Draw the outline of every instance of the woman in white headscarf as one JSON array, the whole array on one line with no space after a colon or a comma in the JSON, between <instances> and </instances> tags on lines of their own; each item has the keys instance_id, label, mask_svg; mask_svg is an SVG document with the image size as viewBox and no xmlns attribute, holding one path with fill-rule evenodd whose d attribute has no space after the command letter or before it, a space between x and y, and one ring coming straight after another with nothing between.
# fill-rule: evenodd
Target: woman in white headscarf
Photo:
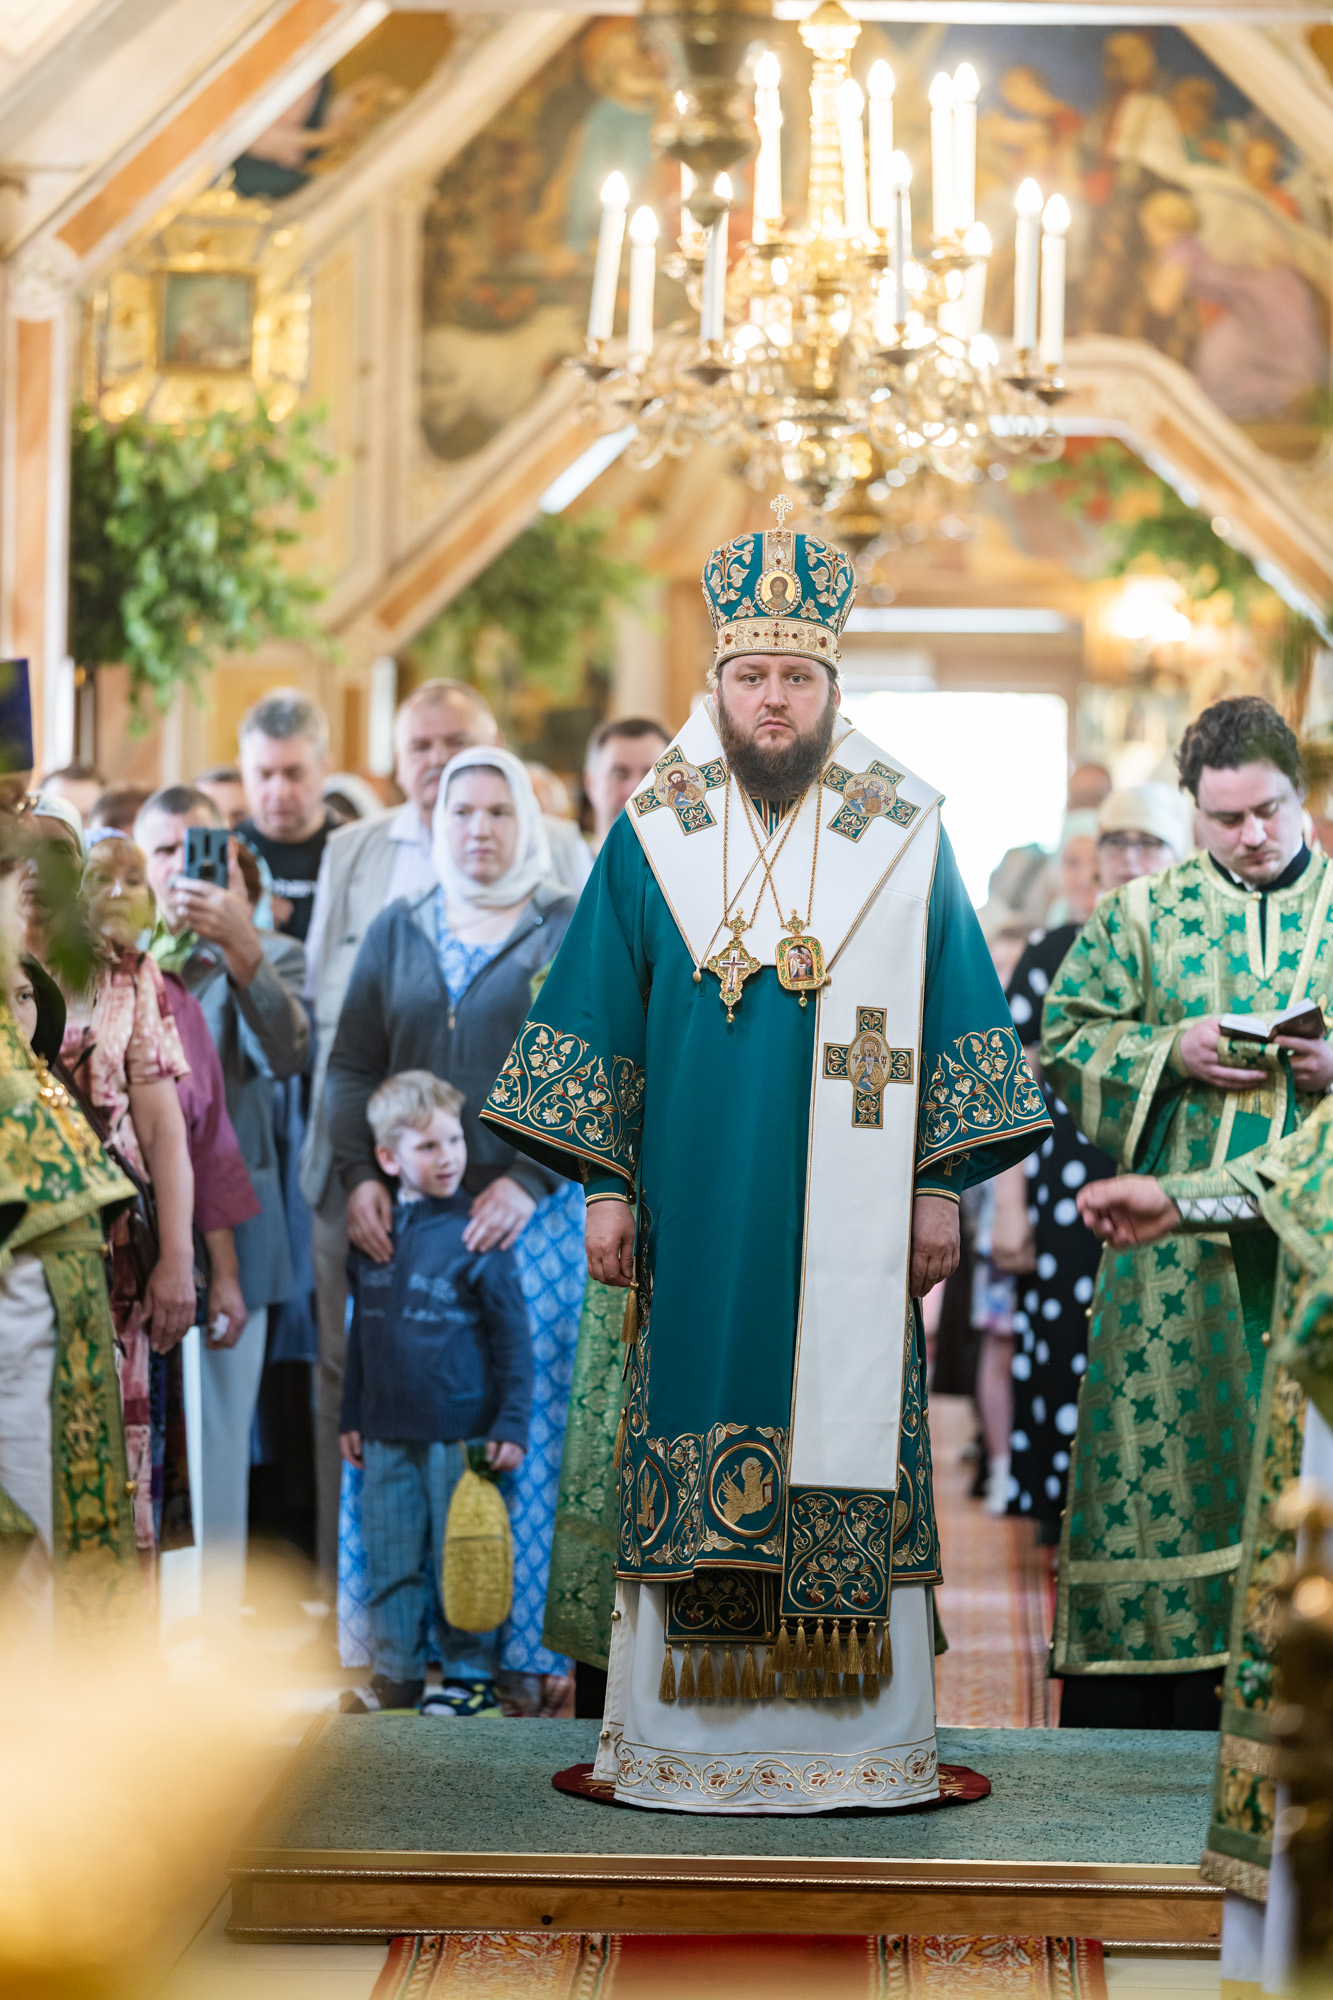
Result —
<instances>
[{"instance_id":1,"label":"woman in white headscarf","mask_svg":"<svg viewBox=\"0 0 1333 2000\"><path fill-rule=\"evenodd\" d=\"M414 902L391 903L370 926L358 954L329 1062L326 1087L335 1172L348 1192L348 1234L358 1250L378 1264L391 1256L392 1202L377 1168L365 1105L382 1081L405 1070L426 1069L461 1090L468 1163L461 1189L472 1205L463 1241L470 1252L514 1249L532 1326L535 1378L529 1446L522 1468L505 1482L515 1540L515 1599L503 1640L453 1648L446 1633L445 1696L426 1698L463 1715L494 1710L496 1669L525 1678L517 1690L533 1706L556 1695L539 1677L563 1682L569 1663L542 1646L542 1623L569 1381L586 1273L582 1190L530 1162L478 1121L480 1112L568 926L575 900L552 881L548 838L525 766L510 751L491 746L468 749L452 759L442 776L433 822L433 850L439 886ZM349 1505L360 1476L348 1467L340 1557L340 1619L358 1589Z\"/></svg>"}]
</instances>

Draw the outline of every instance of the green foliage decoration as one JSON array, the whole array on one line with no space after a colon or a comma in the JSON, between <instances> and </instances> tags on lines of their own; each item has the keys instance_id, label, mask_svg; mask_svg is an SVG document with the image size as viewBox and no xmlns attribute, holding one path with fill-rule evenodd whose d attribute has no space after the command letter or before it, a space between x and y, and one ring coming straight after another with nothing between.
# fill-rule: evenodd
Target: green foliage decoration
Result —
<instances>
[{"instance_id":1,"label":"green foliage decoration","mask_svg":"<svg viewBox=\"0 0 1333 2000\"><path fill-rule=\"evenodd\" d=\"M279 424L258 401L250 412L223 411L178 425L157 424L137 414L114 426L87 408L75 413L71 469L71 652L81 666L123 663L129 668L132 707L139 727L146 726L153 708L165 711L182 685L199 697L201 678L217 652L250 650L269 637L324 643L309 610L323 595L319 584L289 567L285 555L301 538L292 518L317 506L319 483L336 465L315 439L321 415L301 412Z\"/></svg>"},{"instance_id":2,"label":"green foliage decoration","mask_svg":"<svg viewBox=\"0 0 1333 2000\"><path fill-rule=\"evenodd\" d=\"M583 690L586 665L609 655L613 637L612 615L616 606L636 604L648 579L640 564L619 554L612 543L616 517L604 510L590 510L579 515L543 514L447 605L412 650L435 671L450 671L480 687L505 723L520 685L535 686L554 704L576 701Z\"/></svg>"}]
</instances>

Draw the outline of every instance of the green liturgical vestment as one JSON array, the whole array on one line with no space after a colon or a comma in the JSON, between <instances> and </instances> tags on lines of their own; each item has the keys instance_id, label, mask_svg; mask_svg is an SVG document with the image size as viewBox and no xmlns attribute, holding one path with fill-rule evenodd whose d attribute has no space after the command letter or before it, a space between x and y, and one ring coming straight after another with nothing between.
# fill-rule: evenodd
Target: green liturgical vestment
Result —
<instances>
[{"instance_id":1,"label":"green liturgical vestment","mask_svg":"<svg viewBox=\"0 0 1333 2000\"><path fill-rule=\"evenodd\" d=\"M1255 1305L1271 1293L1273 1246L1260 1232L1229 1239L1221 1232L1180 1236L1130 1251L1106 1250L1094 1293L1061 1546L1052 1670L1057 1675L1183 1672L1225 1663L1256 1417L1264 1371L1266 1317ZM1189 1078L1175 1056L1180 1031L1190 1020L1230 1013L1271 1013L1300 998L1317 999L1327 1015L1333 980L1333 864L1317 853L1294 883L1263 895L1238 887L1204 854L1105 896L1071 949L1050 989L1043 1015L1042 1061L1084 1133L1128 1170L1164 1176L1213 1168L1290 1133L1320 1100L1296 1093L1286 1057L1269 1051L1264 1085L1227 1092Z\"/></svg>"},{"instance_id":2,"label":"green liturgical vestment","mask_svg":"<svg viewBox=\"0 0 1333 2000\"><path fill-rule=\"evenodd\" d=\"M1161 1177L1164 1190L1178 1203L1186 1230L1228 1228L1239 1246L1257 1233L1277 1243L1276 1283L1269 1297L1257 1290L1253 1310L1271 1324L1233 1607L1212 1818L1202 1868L1205 1878L1257 1901L1266 1895L1274 1819L1274 1751L1269 1722L1281 1696L1272 1655L1279 1614L1276 1592L1295 1554L1294 1535L1276 1521L1277 1505L1288 1485L1303 1475L1333 1491L1333 1143L1333 1099L1324 1098L1304 1126L1275 1143L1201 1174Z\"/></svg>"},{"instance_id":3,"label":"green liturgical vestment","mask_svg":"<svg viewBox=\"0 0 1333 2000\"><path fill-rule=\"evenodd\" d=\"M919 1319L906 1298L912 1192L956 1193L1026 1155L1048 1124L938 817L938 795L842 726L822 783L785 815L753 805L752 831L706 707L695 714L611 831L559 952L483 1114L525 1152L602 1194L638 1202L636 1309L627 1320L613 1559L621 1587L604 1737L618 1797L686 1809L805 1812L843 1803L901 1805L936 1793L928 1586L939 1579ZM577 1533L588 1550L603 1532L605 1487L585 1461ZM723 850L730 827L729 901L750 918L737 940L723 925ZM604 1377L605 1311L586 1312L580 1341L595 1345ZM827 974L802 994L780 982L777 965L798 981L814 966ZM751 970L723 1004L737 943ZM586 1442L609 1436L609 1416L599 1402ZM578 1574L557 1545L552 1577ZM771 899L758 852L762 834L774 886Z\"/></svg>"}]
</instances>

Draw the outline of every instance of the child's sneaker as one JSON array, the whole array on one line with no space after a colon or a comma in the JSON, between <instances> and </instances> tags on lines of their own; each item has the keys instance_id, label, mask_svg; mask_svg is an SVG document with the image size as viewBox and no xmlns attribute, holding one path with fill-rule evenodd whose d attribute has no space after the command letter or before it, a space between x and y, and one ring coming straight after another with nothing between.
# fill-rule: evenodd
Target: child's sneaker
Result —
<instances>
[{"instance_id":1,"label":"child's sneaker","mask_svg":"<svg viewBox=\"0 0 1333 2000\"><path fill-rule=\"evenodd\" d=\"M421 1698L424 1685L422 1681L397 1682L382 1674L375 1674L368 1685L344 1692L339 1703L340 1712L356 1714L372 1713L392 1710L415 1709Z\"/></svg>"},{"instance_id":2,"label":"child's sneaker","mask_svg":"<svg viewBox=\"0 0 1333 2000\"><path fill-rule=\"evenodd\" d=\"M503 1713L494 1683L489 1680L458 1681L450 1679L442 1687L429 1689L421 1699L420 1710L423 1716L442 1718L500 1717Z\"/></svg>"}]
</instances>

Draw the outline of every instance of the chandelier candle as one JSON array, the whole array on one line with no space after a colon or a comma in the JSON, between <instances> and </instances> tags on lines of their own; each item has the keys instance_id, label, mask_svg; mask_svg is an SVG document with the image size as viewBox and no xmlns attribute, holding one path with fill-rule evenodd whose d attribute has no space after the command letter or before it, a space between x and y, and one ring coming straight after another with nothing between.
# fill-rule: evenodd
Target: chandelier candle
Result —
<instances>
[{"instance_id":1,"label":"chandelier candle","mask_svg":"<svg viewBox=\"0 0 1333 2000\"><path fill-rule=\"evenodd\" d=\"M768 50L759 58L755 71L755 95L754 114L759 140L754 176L754 237L757 242L769 241L780 231L783 219L781 167L781 136L780 65L775 54Z\"/></svg>"},{"instance_id":2,"label":"chandelier candle","mask_svg":"<svg viewBox=\"0 0 1333 2000\"><path fill-rule=\"evenodd\" d=\"M953 196L954 152L953 123L954 87L952 79L942 71L935 76L930 88L933 235L938 242L946 241L953 231Z\"/></svg>"},{"instance_id":3,"label":"chandelier candle","mask_svg":"<svg viewBox=\"0 0 1333 2000\"><path fill-rule=\"evenodd\" d=\"M652 352L656 249L658 226L655 215L648 207L642 207L634 213L629 226L631 244L628 340L628 367L632 374L641 373Z\"/></svg>"},{"instance_id":4,"label":"chandelier candle","mask_svg":"<svg viewBox=\"0 0 1333 2000\"><path fill-rule=\"evenodd\" d=\"M894 151L891 160L891 176L894 193L893 270L895 323L900 327L906 324L908 309L907 267L912 253L912 238L910 185L912 176L910 160L904 151Z\"/></svg>"},{"instance_id":5,"label":"chandelier candle","mask_svg":"<svg viewBox=\"0 0 1333 2000\"><path fill-rule=\"evenodd\" d=\"M1059 369L1063 359L1066 258L1066 235L1071 219L1069 207L1064 197L1057 193L1047 202L1042 218L1040 363L1046 371Z\"/></svg>"},{"instance_id":6,"label":"chandelier candle","mask_svg":"<svg viewBox=\"0 0 1333 2000\"><path fill-rule=\"evenodd\" d=\"M978 76L971 64L963 63L953 76L953 174L951 227L957 233L964 233L975 222L975 200Z\"/></svg>"},{"instance_id":7,"label":"chandelier candle","mask_svg":"<svg viewBox=\"0 0 1333 2000\"><path fill-rule=\"evenodd\" d=\"M1028 178L1020 185L1015 202L1017 217L1015 254L1014 299L1014 345L1020 356L1030 354L1036 345L1042 194L1035 180Z\"/></svg>"},{"instance_id":8,"label":"chandelier candle","mask_svg":"<svg viewBox=\"0 0 1333 2000\"><path fill-rule=\"evenodd\" d=\"M729 209L723 209L706 235L701 304L701 339L706 344L717 344L723 340L725 320L725 293L727 274ZM729 175L718 175L714 185L714 193L730 204L733 190Z\"/></svg>"},{"instance_id":9,"label":"chandelier candle","mask_svg":"<svg viewBox=\"0 0 1333 2000\"><path fill-rule=\"evenodd\" d=\"M889 233L893 225L893 184L892 180L894 75L889 64L881 59L872 64L867 81L869 104L869 205L871 226L878 231Z\"/></svg>"},{"instance_id":10,"label":"chandelier candle","mask_svg":"<svg viewBox=\"0 0 1333 2000\"><path fill-rule=\"evenodd\" d=\"M602 210L588 324L588 339L595 342L609 340L612 334L629 191L625 176L617 171L609 175L602 189Z\"/></svg>"},{"instance_id":11,"label":"chandelier candle","mask_svg":"<svg viewBox=\"0 0 1333 2000\"><path fill-rule=\"evenodd\" d=\"M981 333L983 325L988 263L992 250L991 236L984 223L973 221L964 234L963 247L965 254L976 260L965 269L962 299L965 333L969 340Z\"/></svg>"},{"instance_id":12,"label":"chandelier candle","mask_svg":"<svg viewBox=\"0 0 1333 2000\"><path fill-rule=\"evenodd\" d=\"M839 87L836 98L842 167L845 229L849 236L865 239L869 229L864 137L862 120L865 99L859 85L850 78Z\"/></svg>"}]
</instances>

